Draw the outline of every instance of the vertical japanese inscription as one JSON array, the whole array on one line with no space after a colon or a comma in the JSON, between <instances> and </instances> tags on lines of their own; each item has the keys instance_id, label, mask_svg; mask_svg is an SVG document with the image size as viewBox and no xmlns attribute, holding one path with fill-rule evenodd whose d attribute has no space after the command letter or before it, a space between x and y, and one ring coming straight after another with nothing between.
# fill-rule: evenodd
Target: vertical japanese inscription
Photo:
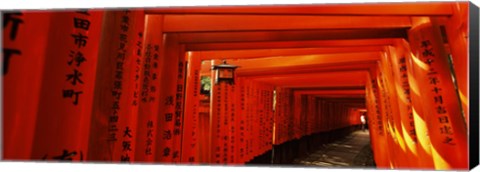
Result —
<instances>
[{"instance_id":1,"label":"vertical japanese inscription","mask_svg":"<svg viewBox=\"0 0 480 172\"><path fill-rule=\"evenodd\" d=\"M128 20L122 20L121 28L123 28L118 36L119 42L118 48L116 53L116 57L112 57L115 59L115 65L114 80L112 90L113 101L112 106L112 113L109 118L109 125L108 129L109 135L108 142L117 142L117 132L119 131L117 125L119 119L118 112L121 108L120 103L122 92L122 87L123 73L126 51L125 45L127 44L128 40L127 32L128 30ZM122 18L128 18L129 11L124 11Z\"/></svg>"},{"instance_id":2,"label":"vertical japanese inscription","mask_svg":"<svg viewBox=\"0 0 480 172\"><path fill-rule=\"evenodd\" d=\"M3 16L3 30L5 32L6 27L10 27L10 31L8 35L8 39L11 41L15 41L18 33L19 28L24 22L23 17L23 13L19 12L14 12L16 13L5 13ZM22 54L21 49L14 47L9 47L5 48L5 46L2 50L3 54L3 75L7 75L9 67L9 63L11 59L14 55L20 55Z\"/></svg>"},{"instance_id":3,"label":"vertical japanese inscription","mask_svg":"<svg viewBox=\"0 0 480 172\"><path fill-rule=\"evenodd\" d=\"M401 57L398 62L400 66L399 68L401 85L403 89L403 93L405 97L406 101L405 103L407 107L408 121L409 126L406 126L408 133L412 139L416 144L417 140L417 135L416 135L414 119L412 107L412 102L410 94L410 85L409 85L407 72L406 59L405 57Z\"/></svg>"},{"instance_id":4,"label":"vertical japanese inscription","mask_svg":"<svg viewBox=\"0 0 480 172\"><path fill-rule=\"evenodd\" d=\"M441 127L439 129L440 133L444 136L443 143L445 144L452 145L456 145L455 141L453 137L453 132L451 124L447 115L447 111L445 107L441 89L440 86L441 81L435 68L433 68L432 64L435 63L435 56L432 45L429 39L427 39L422 41L420 46L422 51L421 55L424 62L429 66L429 70L427 74L428 76L428 81L430 88L434 95L431 99L434 101L435 105L434 113L436 114L436 119L438 119L433 122L439 123Z\"/></svg>"},{"instance_id":5,"label":"vertical japanese inscription","mask_svg":"<svg viewBox=\"0 0 480 172\"><path fill-rule=\"evenodd\" d=\"M136 45L136 50L135 57L136 55L135 64L135 78L134 83L135 81L135 87L133 92L133 96L132 105L134 106L138 106L139 94L139 86L141 63L142 62L141 58L142 42L143 34L144 33L140 32L138 33L138 37Z\"/></svg>"},{"instance_id":6,"label":"vertical japanese inscription","mask_svg":"<svg viewBox=\"0 0 480 172\"><path fill-rule=\"evenodd\" d=\"M71 87L62 90L63 98L73 99L71 103L75 106L79 105L80 97L83 93L83 91L79 89L79 85L83 85L82 76L81 64L88 61L87 58L83 54L83 50L85 46L86 46L88 42L88 38L87 34L90 28L90 15L87 10L80 12L76 12L72 19L72 23L74 27L74 31L70 35L72 40L77 48L71 49L67 59L67 64L71 69L72 72L66 74L66 82L70 83Z\"/></svg>"}]
</instances>

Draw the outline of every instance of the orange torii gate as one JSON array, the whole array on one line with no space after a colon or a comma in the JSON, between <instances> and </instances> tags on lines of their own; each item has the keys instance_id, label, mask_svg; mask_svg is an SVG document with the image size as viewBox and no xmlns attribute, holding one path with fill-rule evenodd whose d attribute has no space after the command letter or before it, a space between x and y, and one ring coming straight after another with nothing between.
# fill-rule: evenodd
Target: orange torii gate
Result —
<instances>
[{"instance_id":1,"label":"orange torii gate","mask_svg":"<svg viewBox=\"0 0 480 172\"><path fill-rule=\"evenodd\" d=\"M6 151L4 157L8 159L51 159L124 162L209 163L244 164L263 156L276 147L296 141L301 142L301 151L305 150L303 139L311 139L316 134L359 124L357 107L367 109L375 158L379 168L427 168L444 169L467 168L468 95L467 82L467 4L462 2L449 3L406 3L402 4L301 6L295 7L215 7L113 11L104 10L69 12L52 12L13 14L7 16L10 23L4 30L4 62L9 62L4 74ZM215 73L207 69L221 61L241 66L236 72L234 85L211 82L210 98L202 93L200 79L204 76L216 77ZM22 63L18 58L37 56L32 63ZM24 21L16 33L12 21ZM448 151L453 149L460 153L448 157ZM455 66L450 70L449 53ZM41 46L31 47L27 45L32 41ZM209 101L207 109L201 102ZM339 90L326 89L331 87L343 88ZM38 81L31 84L26 78ZM38 23L49 23L37 28ZM364 98L366 103L356 101ZM64 90L57 93L51 90Z\"/></svg>"}]
</instances>

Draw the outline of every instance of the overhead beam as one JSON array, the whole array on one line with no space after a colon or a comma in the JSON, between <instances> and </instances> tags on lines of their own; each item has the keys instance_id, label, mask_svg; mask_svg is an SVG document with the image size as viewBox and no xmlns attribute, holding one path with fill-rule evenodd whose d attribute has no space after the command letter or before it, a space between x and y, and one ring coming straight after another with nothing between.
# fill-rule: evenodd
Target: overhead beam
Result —
<instances>
[{"instance_id":1,"label":"overhead beam","mask_svg":"<svg viewBox=\"0 0 480 172\"><path fill-rule=\"evenodd\" d=\"M349 62L351 63L369 61L374 61L379 60L381 56L381 52L362 52L358 53L349 53L327 54L318 54L295 56L285 56L262 58L250 59L230 60L226 62L240 66L239 70L248 69L262 68L273 67L284 67L302 65L320 64L337 63L342 63Z\"/></svg>"},{"instance_id":2,"label":"overhead beam","mask_svg":"<svg viewBox=\"0 0 480 172\"><path fill-rule=\"evenodd\" d=\"M406 16L333 16L291 15L200 15L196 14L186 15L181 15L164 15L164 19L163 32L214 32L253 31L267 31L290 30L330 29L374 29L397 28L408 28L412 26L410 17Z\"/></svg>"},{"instance_id":3,"label":"overhead beam","mask_svg":"<svg viewBox=\"0 0 480 172\"><path fill-rule=\"evenodd\" d=\"M231 32L206 32L184 33L179 34L179 42L184 44L199 43L218 43L241 42L252 42L275 41L290 41L323 40L343 40L366 39L396 38L407 38L406 28L396 28L392 29L332 29L310 30L300 30L278 31L253 31Z\"/></svg>"},{"instance_id":4,"label":"overhead beam","mask_svg":"<svg viewBox=\"0 0 480 172\"><path fill-rule=\"evenodd\" d=\"M384 50L382 46L374 46L366 45L368 46L346 47L329 47L307 48L295 48L273 49L260 49L238 50L221 50L199 51L191 51L190 56L194 58L200 58L201 60L220 59L242 59L257 58L279 56L289 56L300 55L323 54L350 53L357 52L376 52Z\"/></svg>"},{"instance_id":5,"label":"overhead beam","mask_svg":"<svg viewBox=\"0 0 480 172\"><path fill-rule=\"evenodd\" d=\"M363 98L366 96L364 95L359 94L355 95L318 95L312 94L311 95L316 97L314 98Z\"/></svg>"},{"instance_id":6,"label":"overhead beam","mask_svg":"<svg viewBox=\"0 0 480 172\"><path fill-rule=\"evenodd\" d=\"M268 76L288 74L314 73L327 72L339 72L343 71L362 70L368 71L369 69L377 67L376 62L366 61L367 62L345 63L326 64L306 65L295 66L281 67L262 68L252 69L239 69L236 73L238 77L262 76Z\"/></svg>"},{"instance_id":7,"label":"overhead beam","mask_svg":"<svg viewBox=\"0 0 480 172\"><path fill-rule=\"evenodd\" d=\"M325 87L334 87L357 86L365 86L366 81L366 77L367 71L346 71L344 72L332 72L316 73L296 74L264 76L253 76L248 78L256 81L287 88L302 88Z\"/></svg>"},{"instance_id":8,"label":"overhead beam","mask_svg":"<svg viewBox=\"0 0 480 172\"><path fill-rule=\"evenodd\" d=\"M294 93L303 94L320 95L365 95L365 90L363 89L358 89L356 90L308 90L294 91Z\"/></svg>"},{"instance_id":9,"label":"overhead beam","mask_svg":"<svg viewBox=\"0 0 480 172\"><path fill-rule=\"evenodd\" d=\"M294 91L304 91L321 90L333 90L331 91L336 90L354 90L365 89L365 87L363 86L354 86L352 87L320 87L304 88L300 88L292 90Z\"/></svg>"},{"instance_id":10,"label":"overhead beam","mask_svg":"<svg viewBox=\"0 0 480 172\"><path fill-rule=\"evenodd\" d=\"M339 4L315 4L278 5L234 6L228 6L180 7L151 8L145 9L145 13L150 14L281 14L304 15L382 15L380 16L387 15L393 16L398 15L402 16L407 15L427 16L434 15L452 15L452 5L460 2L404 2L400 3L373 3Z\"/></svg>"},{"instance_id":11,"label":"overhead beam","mask_svg":"<svg viewBox=\"0 0 480 172\"><path fill-rule=\"evenodd\" d=\"M370 46L383 46L394 45L397 38L380 38L378 39L357 39L351 40L347 39L329 40L304 40L282 41L269 41L247 42L234 42L212 43L190 43L185 45L186 51L193 51L216 50L235 50L258 49L268 49L272 48L276 49L285 48L307 48L330 47L342 47L349 48L347 47Z\"/></svg>"}]
</instances>

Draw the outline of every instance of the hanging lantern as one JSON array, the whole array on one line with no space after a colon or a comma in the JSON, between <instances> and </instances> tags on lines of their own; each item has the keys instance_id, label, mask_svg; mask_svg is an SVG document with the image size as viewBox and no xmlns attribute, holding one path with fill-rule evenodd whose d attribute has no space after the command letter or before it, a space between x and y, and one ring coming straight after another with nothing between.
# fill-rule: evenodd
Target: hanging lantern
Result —
<instances>
[{"instance_id":1,"label":"hanging lantern","mask_svg":"<svg viewBox=\"0 0 480 172\"><path fill-rule=\"evenodd\" d=\"M235 69L239 66L231 65L226 63L226 59L225 61L224 59L223 64L215 65L211 68L216 71L215 72L216 76L215 80L215 84L217 84L220 82L225 82L229 84L234 84L234 73Z\"/></svg>"}]
</instances>

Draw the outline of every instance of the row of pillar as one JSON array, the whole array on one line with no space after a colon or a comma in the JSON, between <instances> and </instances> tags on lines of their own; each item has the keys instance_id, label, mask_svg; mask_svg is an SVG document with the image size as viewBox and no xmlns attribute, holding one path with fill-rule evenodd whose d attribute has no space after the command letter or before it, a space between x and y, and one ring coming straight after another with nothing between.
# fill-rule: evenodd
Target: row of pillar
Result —
<instances>
[{"instance_id":1,"label":"row of pillar","mask_svg":"<svg viewBox=\"0 0 480 172\"><path fill-rule=\"evenodd\" d=\"M469 104L460 98L463 90L458 87L466 82L465 78L459 78L454 74L467 72L465 66L456 65L452 68L452 64L445 46L445 37L442 37L440 22L436 18L420 17L413 19L414 25L408 32L408 41L400 40L394 45L386 48L384 55L378 64L378 70L371 72L366 89L368 115L370 119L369 124L372 128L371 137L374 148L375 157L378 167L385 168L409 168L432 169L463 169L468 168L467 121L466 115L468 111L463 105ZM456 62L467 58L461 54L452 54ZM465 40L458 39L454 42L450 42L451 45ZM461 37L461 35L452 35L449 37Z\"/></svg>"}]
</instances>

